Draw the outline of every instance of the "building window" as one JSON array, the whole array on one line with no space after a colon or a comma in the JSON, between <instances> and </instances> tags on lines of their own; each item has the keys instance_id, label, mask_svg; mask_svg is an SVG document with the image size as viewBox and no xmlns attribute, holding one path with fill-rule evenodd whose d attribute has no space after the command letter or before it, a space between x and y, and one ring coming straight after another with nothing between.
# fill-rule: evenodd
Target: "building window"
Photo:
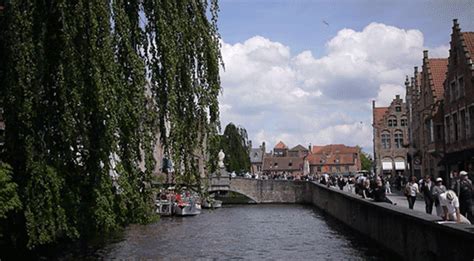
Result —
<instances>
[{"instance_id":1,"label":"building window","mask_svg":"<svg viewBox=\"0 0 474 261\"><path fill-rule=\"evenodd\" d=\"M401 119L401 126L407 126L407 119Z\"/></svg>"},{"instance_id":2,"label":"building window","mask_svg":"<svg viewBox=\"0 0 474 261\"><path fill-rule=\"evenodd\" d=\"M341 172L340 166L336 166L336 170L337 172Z\"/></svg>"},{"instance_id":3,"label":"building window","mask_svg":"<svg viewBox=\"0 0 474 261\"><path fill-rule=\"evenodd\" d=\"M381 135L382 147L384 149L390 149L391 145L390 147L390 134L383 134Z\"/></svg>"},{"instance_id":4,"label":"building window","mask_svg":"<svg viewBox=\"0 0 474 261\"><path fill-rule=\"evenodd\" d=\"M434 134L433 123L432 119L427 119L425 122L425 127L426 139L428 143L434 142Z\"/></svg>"},{"instance_id":5,"label":"building window","mask_svg":"<svg viewBox=\"0 0 474 261\"><path fill-rule=\"evenodd\" d=\"M274 167L278 167L278 163L276 161L274 164Z\"/></svg>"},{"instance_id":6,"label":"building window","mask_svg":"<svg viewBox=\"0 0 474 261\"><path fill-rule=\"evenodd\" d=\"M393 126L393 122L390 118L388 121L388 126L391 127Z\"/></svg>"},{"instance_id":7,"label":"building window","mask_svg":"<svg viewBox=\"0 0 474 261\"><path fill-rule=\"evenodd\" d=\"M466 113L464 109L460 111L460 138L461 140L466 138L467 131L466 128L467 128L466 123Z\"/></svg>"},{"instance_id":8,"label":"building window","mask_svg":"<svg viewBox=\"0 0 474 261\"><path fill-rule=\"evenodd\" d=\"M458 134L459 129L458 128L458 114L456 113L454 113L452 117L453 122L454 134L453 132L454 136L454 141L458 141L459 137L459 132Z\"/></svg>"},{"instance_id":9,"label":"building window","mask_svg":"<svg viewBox=\"0 0 474 261\"><path fill-rule=\"evenodd\" d=\"M321 166L318 166L317 169L318 172L321 172Z\"/></svg>"},{"instance_id":10,"label":"building window","mask_svg":"<svg viewBox=\"0 0 474 261\"><path fill-rule=\"evenodd\" d=\"M452 139L451 136L451 121L450 116L446 116L445 119L445 140L446 144L449 144Z\"/></svg>"},{"instance_id":11,"label":"building window","mask_svg":"<svg viewBox=\"0 0 474 261\"><path fill-rule=\"evenodd\" d=\"M401 112L401 106L397 106L395 107L396 111L397 112Z\"/></svg>"},{"instance_id":12,"label":"building window","mask_svg":"<svg viewBox=\"0 0 474 261\"><path fill-rule=\"evenodd\" d=\"M397 125L397 119L393 119L393 127L396 127Z\"/></svg>"},{"instance_id":13,"label":"building window","mask_svg":"<svg viewBox=\"0 0 474 261\"><path fill-rule=\"evenodd\" d=\"M437 125L436 128L436 137L437 141L441 141L442 139L442 125Z\"/></svg>"},{"instance_id":14,"label":"building window","mask_svg":"<svg viewBox=\"0 0 474 261\"><path fill-rule=\"evenodd\" d=\"M458 80L459 95L462 96L464 96L465 91L464 88L464 82L463 77L459 77Z\"/></svg>"},{"instance_id":15,"label":"building window","mask_svg":"<svg viewBox=\"0 0 474 261\"><path fill-rule=\"evenodd\" d=\"M288 165L290 167L292 167L292 162L290 161Z\"/></svg>"},{"instance_id":16,"label":"building window","mask_svg":"<svg viewBox=\"0 0 474 261\"><path fill-rule=\"evenodd\" d=\"M470 124L467 124L469 127L470 138L474 138L474 106L470 106L472 107L469 107L469 119L468 123Z\"/></svg>"},{"instance_id":17,"label":"building window","mask_svg":"<svg viewBox=\"0 0 474 261\"><path fill-rule=\"evenodd\" d=\"M452 83L451 81L450 92L450 101L454 101L456 96L457 96L456 91L455 84L454 80Z\"/></svg>"},{"instance_id":18,"label":"building window","mask_svg":"<svg viewBox=\"0 0 474 261\"><path fill-rule=\"evenodd\" d=\"M403 140L403 134L399 132L394 134L394 139L396 148L402 148Z\"/></svg>"}]
</instances>

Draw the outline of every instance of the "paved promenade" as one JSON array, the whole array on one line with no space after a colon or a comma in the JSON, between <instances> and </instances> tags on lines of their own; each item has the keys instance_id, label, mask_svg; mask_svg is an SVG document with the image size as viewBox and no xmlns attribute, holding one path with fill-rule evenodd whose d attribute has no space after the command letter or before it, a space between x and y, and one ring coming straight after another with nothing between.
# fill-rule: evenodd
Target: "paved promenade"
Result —
<instances>
[{"instance_id":1,"label":"paved promenade","mask_svg":"<svg viewBox=\"0 0 474 261\"><path fill-rule=\"evenodd\" d=\"M406 197L397 191L396 193L388 194L387 197L393 202L400 206L408 208L408 201ZM417 198L417 199L414 206L414 210L417 211L425 212L425 203L423 199ZM435 212L434 208L432 214L436 215L436 210Z\"/></svg>"},{"instance_id":2,"label":"paved promenade","mask_svg":"<svg viewBox=\"0 0 474 261\"><path fill-rule=\"evenodd\" d=\"M395 188L391 188L393 193L389 194L387 194L387 197L393 202L397 204L397 206L408 208L408 203L407 198L403 195L401 191L397 191ZM417 199L414 206L414 211L419 211L425 213L425 203L423 199L421 198L417 198ZM432 215L436 215L436 211L434 205L433 208ZM344 190L345 191L349 191L349 187L345 185Z\"/></svg>"}]
</instances>

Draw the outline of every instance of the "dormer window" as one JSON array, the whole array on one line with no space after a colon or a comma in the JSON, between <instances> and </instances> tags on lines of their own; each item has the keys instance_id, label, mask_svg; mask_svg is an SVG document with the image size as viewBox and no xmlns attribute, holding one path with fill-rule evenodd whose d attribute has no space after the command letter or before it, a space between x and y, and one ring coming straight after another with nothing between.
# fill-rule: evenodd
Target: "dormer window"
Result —
<instances>
[{"instance_id":1,"label":"dormer window","mask_svg":"<svg viewBox=\"0 0 474 261\"><path fill-rule=\"evenodd\" d=\"M401 112L401 106L396 106L395 108L396 112Z\"/></svg>"}]
</instances>

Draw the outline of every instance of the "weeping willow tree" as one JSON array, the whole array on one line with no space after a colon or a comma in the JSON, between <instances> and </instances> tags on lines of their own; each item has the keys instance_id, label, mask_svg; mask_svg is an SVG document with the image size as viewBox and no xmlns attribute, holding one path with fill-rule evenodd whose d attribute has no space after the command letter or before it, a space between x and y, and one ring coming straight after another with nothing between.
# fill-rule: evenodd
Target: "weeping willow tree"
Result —
<instances>
[{"instance_id":1,"label":"weeping willow tree","mask_svg":"<svg viewBox=\"0 0 474 261\"><path fill-rule=\"evenodd\" d=\"M153 155L157 135L168 157L173 157L180 182L193 183L199 182L196 158L206 155L206 146L219 129L218 95L220 90L219 74L220 58L217 19L218 6L216 1L110 0L64 0L54 1L12 0L5 8L0 21L0 69L1 101L6 123L5 152L1 157L6 169L11 169L11 178L5 178L14 201L4 212L0 221L2 241L6 241L17 247L26 246L30 249L52 245L63 239L75 239L110 231L132 222L147 222L153 219L153 205L150 185L155 162Z\"/></svg>"},{"instance_id":2,"label":"weeping willow tree","mask_svg":"<svg viewBox=\"0 0 474 261\"><path fill-rule=\"evenodd\" d=\"M202 148L217 134L219 123L218 102L217 97L220 91L219 70L220 63L219 40L217 29L217 18L218 8L217 1L211 1L210 11L211 21L206 17L207 2L190 0L176 1L167 1L156 0L144 2L144 12L148 22L145 29L147 34L146 48L149 52L148 61L150 65L150 77L158 106L159 118L159 127L165 152L171 155L176 166L177 181L185 183L193 183L199 180L198 167L195 158L205 154Z\"/></svg>"}]
</instances>

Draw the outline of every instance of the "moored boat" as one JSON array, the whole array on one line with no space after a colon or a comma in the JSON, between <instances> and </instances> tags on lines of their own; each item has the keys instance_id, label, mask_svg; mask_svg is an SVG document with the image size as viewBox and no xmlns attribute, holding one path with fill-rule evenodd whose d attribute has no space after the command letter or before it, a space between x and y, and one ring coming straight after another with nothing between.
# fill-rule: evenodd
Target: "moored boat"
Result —
<instances>
[{"instance_id":1,"label":"moored boat","mask_svg":"<svg viewBox=\"0 0 474 261\"><path fill-rule=\"evenodd\" d=\"M221 200L217 200L212 198L205 200L202 203L202 207L205 208L210 208L214 209L217 208L221 208L222 206L222 202Z\"/></svg>"},{"instance_id":2,"label":"moored boat","mask_svg":"<svg viewBox=\"0 0 474 261\"><path fill-rule=\"evenodd\" d=\"M175 215L180 216L192 216L197 215L201 213L201 204L198 196L194 195L193 195L188 191L185 192L177 195L175 204L173 206L173 210Z\"/></svg>"}]
</instances>

